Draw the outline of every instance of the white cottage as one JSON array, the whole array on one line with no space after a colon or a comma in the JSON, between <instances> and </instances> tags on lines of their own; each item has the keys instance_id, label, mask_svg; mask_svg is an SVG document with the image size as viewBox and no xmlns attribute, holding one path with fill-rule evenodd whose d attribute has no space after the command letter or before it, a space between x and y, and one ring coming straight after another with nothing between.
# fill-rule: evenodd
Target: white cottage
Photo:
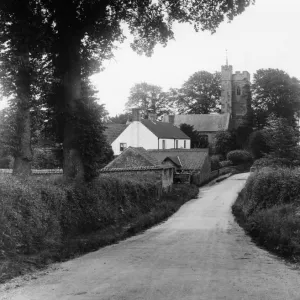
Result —
<instances>
[{"instance_id":1,"label":"white cottage","mask_svg":"<svg viewBox=\"0 0 300 300\"><path fill-rule=\"evenodd\" d=\"M125 149L130 146L133 147L142 147L146 149L177 149L181 148L190 149L191 145L190 138L177 127L170 123L164 122L156 121L156 114L150 114L149 119L141 119L139 109L133 109L133 118L131 123L126 126L124 124L123 130L117 137L110 141L113 150L115 155L119 155Z\"/></svg>"}]
</instances>

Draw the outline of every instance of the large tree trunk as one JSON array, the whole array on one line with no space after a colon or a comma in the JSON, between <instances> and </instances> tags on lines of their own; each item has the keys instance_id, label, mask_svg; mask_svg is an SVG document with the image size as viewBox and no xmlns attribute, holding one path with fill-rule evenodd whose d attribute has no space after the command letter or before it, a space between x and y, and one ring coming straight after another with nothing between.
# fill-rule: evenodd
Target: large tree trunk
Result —
<instances>
[{"instance_id":1,"label":"large tree trunk","mask_svg":"<svg viewBox=\"0 0 300 300\"><path fill-rule=\"evenodd\" d=\"M80 48L80 39L71 35L71 33L68 33L64 40L69 42L66 42L62 50L61 57L64 57L65 62L61 78L62 78L63 92L63 107L65 116L64 121L63 144L63 152L64 158L63 163L64 177L69 178L84 179L84 166L82 157L78 147L77 141L78 137L74 125L74 120L76 123L76 119L78 112L77 105L81 98L81 71Z\"/></svg>"},{"instance_id":2,"label":"large tree trunk","mask_svg":"<svg viewBox=\"0 0 300 300\"><path fill-rule=\"evenodd\" d=\"M15 154L15 159L13 169L13 175L22 176L27 176L31 174L32 151L31 146L31 121L30 110L31 104L30 77L30 69L29 52L26 43L21 46L19 59L17 79L16 81L17 93L17 116L16 120L17 124L17 133L18 145Z\"/></svg>"}]
</instances>

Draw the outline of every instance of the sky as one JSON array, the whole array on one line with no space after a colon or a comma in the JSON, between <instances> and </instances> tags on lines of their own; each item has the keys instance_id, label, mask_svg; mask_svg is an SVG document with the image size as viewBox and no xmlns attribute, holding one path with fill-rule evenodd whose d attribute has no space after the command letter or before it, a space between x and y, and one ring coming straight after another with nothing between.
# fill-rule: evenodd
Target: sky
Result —
<instances>
[{"instance_id":1,"label":"sky","mask_svg":"<svg viewBox=\"0 0 300 300\"><path fill-rule=\"evenodd\" d=\"M300 24L300 0L256 0L256 4L248 7L244 13L237 17L230 23L225 22L220 25L215 34L207 32L195 32L192 26L185 24L178 24L174 26L175 39L170 41L166 47L156 46L154 53L151 58L138 55L130 49L130 37L116 50L114 59L106 62L104 71L92 77L92 81L99 91L100 102L103 103L111 116L122 113L129 95L130 88L137 83L144 82L161 86L166 91L171 87L178 88L195 72L202 70L211 72L220 71L226 60L226 48L228 52L229 64L233 66L233 71L248 71L253 79L253 73L262 68L275 68L282 69L290 75L300 79L300 40L299 36Z\"/></svg>"},{"instance_id":2,"label":"sky","mask_svg":"<svg viewBox=\"0 0 300 300\"><path fill-rule=\"evenodd\" d=\"M104 103L106 108L111 116L122 113L129 95L130 88L137 83L144 82L161 86L166 91L170 88L179 88L193 73L203 70L211 72L220 71L226 60L226 48L228 52L228 59L234 71L249 71L252 79L254 73L260 68L277 68L286 71L290 76L294 76L300 79L300 65L299 61L300 51L300 40L299 36L300 26L300 0L256 0L256 4L248 7L244 13L237 17L230 23L225 22L220 25L215 34L208 32L195 32L192 26L185 24L175 24L174 29L175 39L170 41L166 47L156 46L154 53L151 58L136 54L130 47L130 36L114 53L114 59L105 62L105 70L92 76L92 81L99 92L100 103ZM0 101L0 108L5 107L5 101Z\"/></svg>"}]
</instances>

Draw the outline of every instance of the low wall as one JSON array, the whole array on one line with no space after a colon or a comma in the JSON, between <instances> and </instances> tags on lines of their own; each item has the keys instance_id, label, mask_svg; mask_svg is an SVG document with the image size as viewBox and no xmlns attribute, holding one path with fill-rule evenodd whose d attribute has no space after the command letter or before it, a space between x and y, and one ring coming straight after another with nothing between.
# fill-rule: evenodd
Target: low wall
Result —
<instances>
[{"instance_id":1,"label":"low wall","mask_svg":"<svg viewBox=\"0 0 300 300\"><path fill-rule=\"evenodd\" d=\"M44 175L59 174L63 174L63 170L61 169L42 169L40 170L36 169L32 169L32 175ZM0 169L0 174L12 174L13 170L11 169Z\"/></svg>"}]
</instances>

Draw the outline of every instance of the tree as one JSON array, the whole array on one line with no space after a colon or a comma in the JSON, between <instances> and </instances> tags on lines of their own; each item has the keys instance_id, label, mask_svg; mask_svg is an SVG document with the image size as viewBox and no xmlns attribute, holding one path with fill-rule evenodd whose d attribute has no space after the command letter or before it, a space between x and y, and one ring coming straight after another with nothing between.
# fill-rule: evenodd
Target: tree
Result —
<instances>
[{"instance_id":1,"label":"tree","mask_svg":"<svg viewBox=\"0 0 300 300\"><path fill-rule=\"evenodd\" d=\"M161 87L143 82L134 85L130 91L130 95L126 104L126 108L129 112L133 107L139 107L144 118L148 118L148 113L155 113L158 117L165 113L167 113L171 110L168 107L168 99L166 94Z\"/></svg>"},{"instance_id":2,"label":"tree","mask_svg":"<svg viewBox=\"0 0 300 300\"><path fill-rule=\"evenodd\" d=\"M187 136L191 138L191 148L207 148L209 145L207 136L203 135L199 132L195 130L193 126L188 124L183 123L183 124L180 125L180 130L182 130Z\"/></svg>"},{"instance_id":3,"label":"tree","mask_svg":"<svg viewBox=\"0 0 300 300\"><path fill-rule=\"evenodd\" d=\"M291 125L289 120L284 118L276 117L275 114L271 114L267 119L266 134L267 145L271 148L268 156L274 158L285 158L290 160L299 159L299 151L298 144L300 140L300 135L299 128L295 128L295 127Z\"/></svg>"},{"instance_id":4,"label":"tree","mask_svg":"<svg viewBox=\"0 0 300 300\"><path fill-rule=\"evenodd\" d=\"M38 68L45 59L43 56L45 53L43 49L48 38L45 34L48 25L44 22L43 11L40 3L36 1L26 0L22 1L18 0L3 0L0 4L0 55L1 71L0 75L2 90L2 94L11 98L11 105L15 115L14 117L15 125L14 131L15 135L14 152L15 161L13 169L13 174L23 176L29 175L31 171L32 152L31 147L31 112L38 94L37 80L42 70Z\"/></svg>"},{"instance_id":5,"label":"tree","mask_svg":"<svg viewBox=\"0 0 300 300\"><path fill-rule=\"evenodd\" d=\"M129 113L125 113L117 115L114 117L109 117L107 122L109 123L124 124L125 124L132 119L132 114L128 112Z\"/></svg>"},{"instance_id":6,"label":"tree","mask_svg":"<svg viewBox=\"0 0 300 300\"><path fill-rule=\"evenodd\" d=\"M221 81L221 74L217 72L213 74L206 71L200 71L193 74L183 85L180 91L179 96L177 99L177 104L180 113L195 114L208 114L212 112L220 112Z\"/></svg>"},{"instance_id":7,"label":"tree","mask_svg":"<svg viewBox=\"0 0 300 300\"><path fill-rule=\"evenodd\" d=\"M264 128L267 124L267 119L270 114L273 114L278 117L287 119L290 125L295 125L295 118L299 111L300 105L300 83L298 79L294 77L291 77L283 71L278 69L259 69L254 75L254 81L252 87L252 105L254 116L254 126L258 129Z\"/></svg>"},{"instance_id":8,"label":"tree","mask_svg":"<svg viewBox=\"0 0 300 300\"><path fill-rule=\"evenodd\" d=\"M216 134L214 144L214 150L216 154L220 154L224 156L225 157L227 153L233 150L237 149L236 141L236 137L234 132L224 131L220 131Z\"/></svg>"}]
</instances>

